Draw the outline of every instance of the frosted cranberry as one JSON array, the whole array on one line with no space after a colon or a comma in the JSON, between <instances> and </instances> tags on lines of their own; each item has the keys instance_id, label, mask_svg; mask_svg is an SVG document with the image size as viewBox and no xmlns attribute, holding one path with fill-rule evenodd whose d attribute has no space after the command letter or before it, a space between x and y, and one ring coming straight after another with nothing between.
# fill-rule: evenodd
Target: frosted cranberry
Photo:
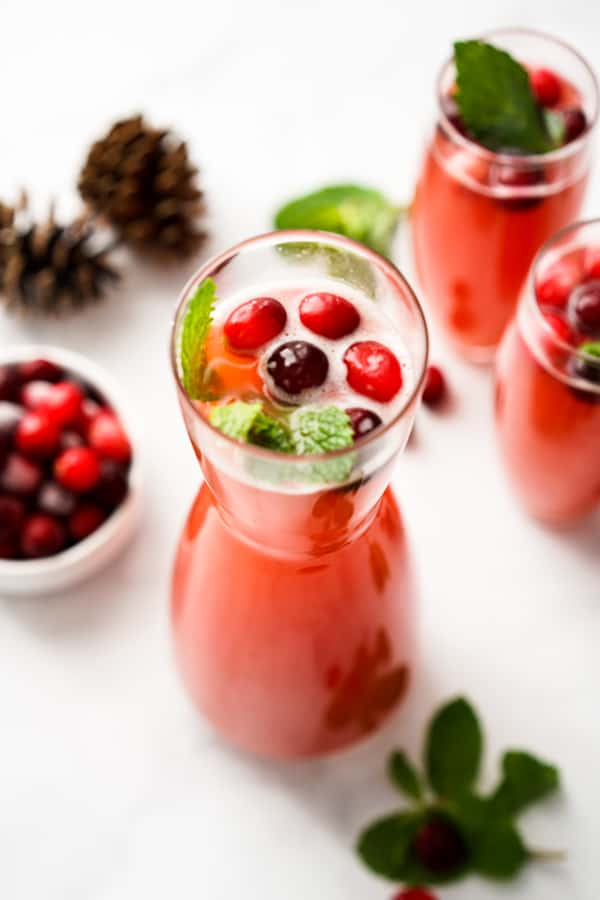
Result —
<instances>
[{"instance_id":1,"label":"frosted cranberry","mask_svg":"<svg viewBox=\"0 0 600 900\"><path fill-rule=\"evenodd\" d=\"M52 385L42 404L43 408L55 423L62 427L71 424L77 417L81 408L83 397L81 390L71 381L63 381Z\"/></svg>"},{"instance_id":2,"label":"frosted cranberry","mask_svg":"<svg viewBox=\"0 0 600 900\"><path fill-rule=\"evenodd\" d=\"M40 558L54 555L64 548L66 541L65 531L58 520L45 514L34 514L27 519L23 527L21 535L21 551L26 558Z\"/></svg>"},{"instance_id":3,"label":"frosted cranberry","mask_svg":"<svg viewBox=\"0 0 600 900\"><path fill-rule=\"evenodd\" d=\"M347 380L349 384L356 392L380 402L386 402L392 399L398 392L402 386L403 381L401 367L395 355L386 347L378 342L369 340L355 343L348 348L344 355L344 361L347 371Z\"/></svg>"},{"instance_id":4,"label":"frosted cranberry","mask_svg":"<svg viewBox=\"0 0 600 900\"><path fill-rule=\"evenodd\" d=\"M467 860L467 851L461 835L453 824L443 819L439 818L426 822L419 830L415 838L414 851L420 863L429 871L436 874L442 874L449 873L460 868Z\"/></svg>"},{"instance_id":5,"label":"frosted cranberry","mask_svg":"<svg viewBox=\"0 0 600 900\"><path fill-rule=\"evenodd\" d=\"M377 414L370 410L363 408L354 407L346 409L346 413L348 414L353 431L353 437L355 441L366 435L383 424L381 419Z\"/></svg>"},{"instance_id":6,"label":"frosted cranberry","mask_svg":"<svg viewBox=\"0 0 600 900\"><path fill-rule=\"evenodd\" d=\"M27 382L37 380L41 380L51 382L57 382L63 375L63 370L53 362L43 359L35 359L19 364L19 374L22 382Z\"/></svg>"},{"instance_id":7,"label":"frosted cranberry","mask_svg":"<svg viewBox=\"0 0 600 900\"><path fill-rule=\"evenodd\" d=\"M54 481L48 481L42 485L38 494L37 501L37 505L40 511L59 517L65 517L70 515L75 508L77 500L75 495Z\"/></svg>"},{"instance_id":8,"label":"frosted cranberry","mask_svg":"<svg viewBox=\"0 0 600 900\"><path fill-rule=\"evenodd\" d=\"M18 424L15 436L15 442L18 449L26 454L43 457L52 455L57 450L60 434L57 426L43 410L26 412Z\"/></svg>"},{"instance_id":9,"label":"frosted cranberry","mask_svg":"<svg viewBox=\"0 0 600 900\"><path fill-rule=\"evenodd\" d=\"M569 301L569 312L572 322L580 332L594 336L600 336L600 281L591 281L577 288L573 293Z\"/></svg>"},{"instance_id":10,"label":"frosted cranberry","mask_svg":"<svg viewBox=\"0 0 600 900\"><path fill-rule=\"evenodd\" d=\"M276 337L284 328L287 317L285 308L278 300L268 297L261 297L249 301L242 304L230 313L224 325L224 333L231 347L237 350L251 350L256 349Z\"/></svg>"},{"instance_id":11,"label":"frosted cranberry","mask_svg":"<svg viewBox=\"0 0 600 900\"><path fill-rule=\"evenodd\" d=\"M282 344L273 351L267 362L266 368L277 387L291 395L296 395L307 389L320 386L326 379L329 366L327 357L322 350L311 343L299 340L294 340Z\"/></svg>"},{"instance_id":12,"label":"frosted cranberry","mask_svg":"<svg viewBox=\"0 0 600 900\"><path fill-rule=\"evenodd\" d=\"M427 890L417 887L405 889L394 896L393 900L436 900L435 896Z\"/></svg>"},{"instance_id":13,"label":"frosted cranberry","mask_svg":"<svg viewBox=\"0 0 600 900\"><path fill-rule=\"evenodd\" d=\"M567 258L559 261L550 266L537 280L536 289L537 297L540 304L560 308L565 306L571 293L578 283L581 275L579 267L574 261Z\"/></svg>"},{"instance_id":14,"label":"frosted cranberry","mask_svg":"<svg viewBox=\"0 0 600 900\"><path fill-rule=\"evenodd\" d=\"M77 493L86 492L94 488L100 477L100 467L97 455L93 450L85 447L79 447L63 451L54 463L54 475L57 481L64 487Z\"/></svg>"},{"instance_id":15,"label":"frosted cranberry","mask_svg":"<svg viewBox=\"0 0 600 900\"><path fill-rule=\"evenodd\" d=\"M88 440L90 445L102 457L111 459L124 464L128 463L131 458L131 445L128 437L120 421L113 413L101 412L95 418L89 427Z\"/></svg>"},{"instance_id":16,"label":"frosted cranberry","mask_svg":"<svg viewBox=\"0 0 600 900\"><path fill-rule=\"evenodd\" d=\"M344 298L331 293L316 293L305 296L300 303L299 311L300 319L305 327L317 334L330 339L338 339L351 333L357 328L360 322L360 316L354 305Z\"/></svg>"},{"instance_id":17,"label":"frosted cranberry","mask_svg":"<svg viewBox=\"0 0 600 900\"><path fill-rule=\"evenodd\" d=\"M42 480L43 474L40 466L28 459L16 453L9 453L0 472L0 488L13 494L26 496L35 493L38 489Z\"/></svg>"},{"instance_id":18,"label":"frosted cranberry","mask_svg":"<svg viewBox=\"0 0 600 900\"><path fill-rule=\"evenodd\" d=\"M16 365L5 364L7 365L0 365L0 401L13 401L17 399L18 390L20 385L20 381Z\"/></svg>"},{"instance_id":19,"label":"frosted cranberry","mask_svg":"<svg viewBox=\"0 0 600 900\"><path fill-rule=\"evenodd\" d=\"M600 248L588 248L585 253L584 260L584 274L587 279L596 279L600 280Z\"/></svg>"},{"instance_id":20,"label":"frosted cranberry","mask_svg":"<svg viewBox=\"0 0 600 900\"><path fill-rule=\"evenodd\" d=\"M441 370L436 366L429 366L426 373L425 383L422 396L423 402L430 407L434 407L440 404L443 400L446 394L446 383L445 378Z\"/></svg>"},{"instance_id":21,"label":"frosted cranberry","mask_svg":"<svg viewBox=\"0 0 600 900\"><path fill-rule=\"evenodd\" d=\"M99 527L105 519L106 513L98 506L91 504L83 504L73 512L69 518L68 525L70 533L74 540L79 541L85 539Z\"/></svg>"},{"instance_id":22,"label":"frosted cranberry","mask_svg":"<svg viewBox=\"0 0 600 900\"><path fill-rule=\"evenodd\" d=\"M12 445L13 439L19 422L23 414L23 409L15 404L7 402L0 402L0 461Z\"/></svg>"},{"instance_id":23,"label":"frosted cranberry","mask_svg":"<svg viewBox=\"0 0 600 900\"><path fill-rule=\"evenodd\" d=\"M108 460L102 460L101 465L100 478L98 483L93 492L93 499L104 509L111 511L118 507L124 500L128 492L128 484L127 479L121 467L112 461Z\"/></svg>"},{"instance_id":24,"label":"frosted cranberry","mask_svg":"<svg viewBox=\"0 0 600 900\"><path fill-rule=\"evenodd\" d=\"M0 539L4 540L18 532L25 518L25 505L20 499L4 494L0 494Z\"/></svg>"},{"instance_id":25,"label":"frosted cranberry","mask_svg":"<svg viewBox=\"0 0 600 900\"><path fill-rule=\"evenodd\" d=\"M582 109L578 107L572 107L561 110L561 114L565 128L565 144L575 140L583 134L587 128L587 119Z\"/></svg>"},{"instance_id":26,"label":"frosted cranberry","mask_svg":"<svg viewBox=\"0 0 600 900\"><path fill-rule=\"evenodd\" d=\"M548 69L540 68L532 71L530 75L530 80L532 88L537 100L542 106L549 107L555 106L560 100L562 89L560 80L554 72Z\"/></svg>"},{"instance_id":27,"label":"frosted cranberry","mask_svg":"<svg viewBox=\"0 0 600 900\"><path fill-rule=\"evenodd\" d=\"M32 410L38 409L46 400L52 388L51 382L40 380L35 380L27 383L21 388L21 401L26 408Z\"/></svg>"}]
</instances>

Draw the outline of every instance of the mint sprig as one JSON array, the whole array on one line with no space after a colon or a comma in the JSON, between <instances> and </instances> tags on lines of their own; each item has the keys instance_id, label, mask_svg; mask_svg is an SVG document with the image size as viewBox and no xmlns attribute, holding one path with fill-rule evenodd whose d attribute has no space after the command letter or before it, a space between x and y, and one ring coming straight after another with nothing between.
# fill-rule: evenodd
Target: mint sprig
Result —
<instances>
[{"instance_id":1,"label":"mint sprig","mask_svg":"<svg viewBox=\"0 0 600 900\"><path fill-rule=\"evenodd\" d=\"M180 347L180 364L184 389L190 398L195 400L208 399L207 386L205 382L205 370L206 366L205 343L210 328L216 295L216 285L212 279L208 278L199 284L189 301L183 322Z\"/></svg>"},{"instance_id":2,"label":"mint sprig","mask_svg":"<svg viewBox=\"0 0 600 900\"><path fill-rule=\"evenodd\" d=\"M385 256L389 256L392 241L402 210L388 201L383 194L376 190L358 185L337 185L324 188L293 200L285 205L276 213L274 223L278 230L301 229L316 229L344 235L362 243Z\"/></svg>"},{"instance_id":3,"label":"mint sprig","mask_svg":"<svg viewBox=\"0 0 600 900\"><path fill-rule=\"evenodd\" d=\"M506 51L480 40L458 41L454 45L457 90L455 98L464 125L475 139L488 148L495 151L521 151L527 153L545 153L559 145L561 135L552 121L547 119L533 92L527 70Z\"/></svg>"},{"instance_id":4,"label":"mint sprig","mask_svg":"<svg viewBox=\"0 0 600 900\"><path fill-rule=\"evenodd\" d=\"M229 404L213 407L210 413L211 424L228 436L240 441L264 447L286 453L293 452L294 446L290 432L286 426L263 412L261 402L248 403L240 401Z\"/></svg>"},{"instance_id":5,"label":"mint sprig","mask_svg":"<svg viewBox=\"0 0 600 900\"><path fill-rule=\"evenodd\" d=\"M472 873L494 880L509 880L517 876L526 864L536 859L558 859L559 855L527 849L515 820L521 812L555 792L559 787L559 775L556 768L522 751L509 751L503 756L501 777L497 786L490 794L478 794L476 785L483 754L482 730L475 710L465 699L459 698L443 706L430 721L425 740L423 776L403 751L395 751L387 762L390 781L410 802L408 806L371 824L359 837L357 851L364 863L379 876L410 885L431 885L452 882Z\"/></svg>"}]
</instances>

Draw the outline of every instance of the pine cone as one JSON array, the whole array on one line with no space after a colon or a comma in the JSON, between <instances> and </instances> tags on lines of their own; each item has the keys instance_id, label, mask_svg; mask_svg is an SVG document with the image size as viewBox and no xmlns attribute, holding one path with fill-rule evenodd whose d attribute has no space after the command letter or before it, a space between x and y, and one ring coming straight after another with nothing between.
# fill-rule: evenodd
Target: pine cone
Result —
<instances>
[{"instance_id":1,"label":"pine cone","mask_svg":"<svg viewBox=\"0 0 600 900\"><path fill-rule=\"evenodd\" d=\"M0 206L0 220L6 225L0 232L2 238L0 258L0 291L8 307L31 313L59 313L84 306L102 297L109 283L118 279L118 274L109 262L109 247L94 249L95 233L90 223L80 220L65 226L56 223L52 209L45 222L20 224L19 219L10 208Z\"/></svg>"},{"instance_id":2,"label":"pine cone","mask_svg":"<svg viewBox=\"0 0 600 900\"><path fill-rule=\"evenodd\" d=\"M197 250L205 238L205 233L197 229L198 218L203 211L202 192L197 188L196 178L197 170L189 163L186 145L166 130L155 129L146 124L141 115L116 123L105 137L92 146L80 176L79 191L85 202L97 213L103 216L117 231L122 239L141 252L183 258Z\"/></svg>"}]
</instances>

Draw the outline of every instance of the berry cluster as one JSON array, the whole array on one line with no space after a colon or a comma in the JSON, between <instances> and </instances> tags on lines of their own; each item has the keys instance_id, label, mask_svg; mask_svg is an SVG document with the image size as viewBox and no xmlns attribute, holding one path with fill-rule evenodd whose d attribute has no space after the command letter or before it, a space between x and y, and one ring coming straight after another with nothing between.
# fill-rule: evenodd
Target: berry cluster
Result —
<instances>
[{"instance_id":1,"label":"berry cluster","mask_svg":"<svg viewBox=\"0 0 600 900\"><path fill-rule=\"evenodd\" d=\"M0 366L0 559L27 559L51 556L84 539L97 529L122 502L128 492L128 472L132 454L130 442L119 419L101 394L92 386L48 360L38 359L21 363Z\"/></svg>"}]
</instances>

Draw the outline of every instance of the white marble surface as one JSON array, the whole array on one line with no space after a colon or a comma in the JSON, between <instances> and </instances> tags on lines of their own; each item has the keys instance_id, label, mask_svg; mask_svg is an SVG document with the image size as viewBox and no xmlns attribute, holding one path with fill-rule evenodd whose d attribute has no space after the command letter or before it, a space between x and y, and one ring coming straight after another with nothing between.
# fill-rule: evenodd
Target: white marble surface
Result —
<instances>
[{"instance_id":1,"label":"white marble surface","mask_svg":"<svg viewBox=\"0 0 600 900\"><path fill-rule=\"evenodd\" d=\"M489 732L489 769L504 746L522 745L556 760L564 770L565 795L524 821L531 843L568 848L570 861L561 868L537 868L505 890L474 880L440 892L441 899L596 900L598 893L597 859L600 834L600 617L599 522L565 535L544 530L527 520L510 497L497 462L491 428L489 377L452 359L434 334L434 354L447 368L457 403L445 417L421 416L416 444L399 465L395 481L410 528L421 579L422 662L405 714L376 746L337 761L291 766L260 764L224 747L190 709L173 670L167 627L167 584L174 543L200 476L179 420L167 364L166 346L171 304L188 271L157 272L133 267L120 290L104 305L63 323L22 323L0 316L1 342L41 339L76 348L105 365L127 388L144 437L143 454L147 478L145 522L135 545L104 575L60 598L0 603L0 896L12 900L230 900L240 897L262 900L375 900L391 896L392 890L360 868L350 849L359 825L395 802L383 779L384 750L397 740L415 749L423 723L435 704L455 692L467 692L483 711ZM357 179L380 186L401 201L409 197L431 103L434 74L452 38L515 22L547 28L577 44L599 68L600 9L584 0L415 3L382 0L290 3L262 0L247 2L137 4L107 0L99 5L0 0L2 113L0 196L9 199L26 183L41 206L52 192L66 213L75 206L74 181L86 145L116 116L142 108L158 123L170 123L189 139L193 156L200 162L210 210L211 252L269 227L271 211L285 198L331 180ZM588 212L600 211L598 177L589 195Z\"/></svg>"}]
</instances>

